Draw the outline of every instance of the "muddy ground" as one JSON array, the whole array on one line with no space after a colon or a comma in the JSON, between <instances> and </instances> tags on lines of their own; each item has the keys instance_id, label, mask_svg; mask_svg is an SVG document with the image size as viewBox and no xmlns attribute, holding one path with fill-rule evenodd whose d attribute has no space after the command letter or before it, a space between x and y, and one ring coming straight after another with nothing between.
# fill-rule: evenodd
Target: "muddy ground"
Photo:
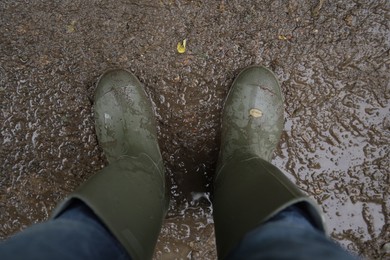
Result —
<instances>
[{"instance_id":1,"label":"muddy ground","mask_svg":"<svg viewBox=\"0 0 390 260\"><path fill-rule=\"evenodd\" d=\"M325 213L331 237L353 253L372 259L390 257L390 179L389 175L390 161L390 75L390 2L386 0L358 1L295 0L289 1L175 1L171 0L141 1L117 0L31 1L1 0L0 5L0 98L1 102L0 169L0 237L4 238L30 225L47 219L54 206L81 183L107 164L97 142L94 130L92 103L95 84L99 75L109 68L125 68L134 72L144 84L154 103L159 127L159 139L170 183L172 202L155 254L156 259L192 258L197 259L216 259L210 196L217 152L222 104L232 81L242 68L252 64L263 64L274 70L281 82L285 100L285 130L273 161L304 191L318 201ZM176 45L187 38L187 51L183 54L177 54Z\"/></svg>"}]
</instances>

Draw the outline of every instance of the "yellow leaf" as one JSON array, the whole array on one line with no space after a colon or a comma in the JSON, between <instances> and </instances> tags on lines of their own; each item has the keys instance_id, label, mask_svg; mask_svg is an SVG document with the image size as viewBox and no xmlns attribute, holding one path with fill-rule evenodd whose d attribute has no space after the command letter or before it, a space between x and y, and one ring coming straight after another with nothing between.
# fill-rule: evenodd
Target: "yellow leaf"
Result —
<instances>
[{"instance_id":1,"label":"yellow leaf","mask_svg":"<svg viewBox=\"0 0 390 260\"><path fill-rule=\"evenodd\" d=\"M185 53L186 49L186 40L188 39L184 39L183 41L178 43L177 45L177 49L178 53Z\"/></svg>"},{"instance_id":2,"label":"yellow leaf","mask_svg":"<svg viewBox=\"0 0 390 260\"><path fill-rule=\"evenodd\" d=\"M67 31L68 33L72 33L76 31L75 24L76 26L76 22L74 19L67 27Z\"/></svg>"},{"instance_id":3,"label":"yellow leaf","mask_svg":"<svg viewBox=\"0 0 390 260\"><path fill-rule=\"evenodd\" d=\"M287 40L287 37L283 35L279 35L278 39L279 37L279 40Z\"/></svg>"}]
</instances>

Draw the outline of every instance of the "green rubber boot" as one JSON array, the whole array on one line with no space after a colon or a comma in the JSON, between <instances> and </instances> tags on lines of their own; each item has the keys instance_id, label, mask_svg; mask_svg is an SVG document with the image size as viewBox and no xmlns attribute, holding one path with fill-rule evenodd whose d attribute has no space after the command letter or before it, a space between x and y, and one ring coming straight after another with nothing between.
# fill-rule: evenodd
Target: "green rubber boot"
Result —
<instances>
[{"instance_id":1,"label":"green rubber boot","mask_svg":"<svg viewBox=\"0 0 390 260\"><path fill-rule=\"evenodd\" d=\"M79 199L89 206L124 247L133 259L151 259L168 205L168 197L166 193L163 163L158 144L153 110L152 105L141 84L134 75L124 70L111 70L102 75L97 84L94 107L95 113L95 124L98 140L110 164L96 174L65 200L54 212L53 219L57 216L75 199Z\"/></svg>"},{"instance_id":2,"label":"green rubber boot","mask_svg":"<svg viewBox=\"0 0 390 260\"><path fill-rule=\"evenodd\" d=\"M311 222L321 231L325 230L321 212L316 204L299 190L282 172L270 163L272 153L279 141L283 127L284 118L283 113L284 109L281 91L278 81L270 70L259 66L253 66L245 69L239 74L232 86L225 102L222 120L221 146L214 186L214 217L218 257L222 259L226 258L231 250L238 244L245 234L289 206L295 204L302 208L310 218Z\"/></svg>"}]
</instances>

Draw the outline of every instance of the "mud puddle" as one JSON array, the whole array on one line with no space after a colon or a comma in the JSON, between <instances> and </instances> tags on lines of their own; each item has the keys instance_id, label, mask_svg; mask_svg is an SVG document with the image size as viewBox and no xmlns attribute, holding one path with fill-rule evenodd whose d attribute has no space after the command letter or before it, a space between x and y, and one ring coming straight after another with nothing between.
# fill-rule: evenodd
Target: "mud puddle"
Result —
<instances>
[{"instance_id":1,"label":"mud puddle","mask_svg":"<svg viewBox=\"0 0 390 260\"><path fill-rule=\"evenodd\" d=\"M133 71L144 84L154 103L159 127L159 139L171 188L172 204L155 255L157 259L187 258L200 259L215 259L215 252L210 203L207 199L212 190L212 180L218 148L219 122L223 101L234 78L242 68L252 64L263 64L274 70L281 82L285 99L286 122L283 137L273 161L302 189L319 202L326 215L331 236L352 252L370 258L389 257L385 244L390 242L389 219L390 212L389 184L390 152L389 15L390 5L388 1L280 1L149 1L137 2L100 0L96 1L0 1L0 122L1 126L0 171L0 237L5 238L31 224L47 219L54 206L76 187L106 164L95 137L91 105L96 79L106 68L121 67ZM176 45L187 38L187 48L184 54L177 54Z\"/></svg>"}]
</instances>

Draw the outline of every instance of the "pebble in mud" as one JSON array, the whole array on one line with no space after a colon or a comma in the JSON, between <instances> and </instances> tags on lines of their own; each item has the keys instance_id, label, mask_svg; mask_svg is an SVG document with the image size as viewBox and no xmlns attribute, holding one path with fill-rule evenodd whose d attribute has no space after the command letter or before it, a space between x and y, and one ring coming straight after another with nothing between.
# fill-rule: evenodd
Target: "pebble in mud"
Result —
<instances>
[{"instance_id":1,"label":"pebble in mud","mask_svg":"<svg viewBox=\"0 0 390 260\"><path fill-rule=\"evenodd\" d=\"M382 247L381 249L383 254L389 255L390 257L390 242L386 243L385 243Z\"/></svg>"}]
</instances>

